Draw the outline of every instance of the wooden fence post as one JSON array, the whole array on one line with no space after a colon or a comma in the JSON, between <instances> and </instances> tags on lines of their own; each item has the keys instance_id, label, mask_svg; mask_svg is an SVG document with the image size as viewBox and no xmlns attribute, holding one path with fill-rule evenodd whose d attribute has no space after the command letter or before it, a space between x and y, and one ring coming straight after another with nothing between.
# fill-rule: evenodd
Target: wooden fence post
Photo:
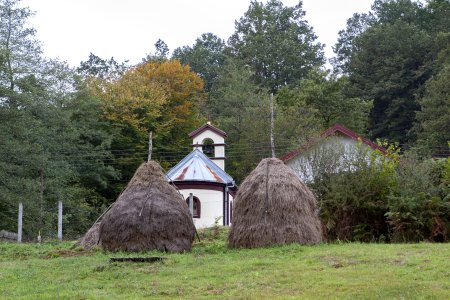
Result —
<instances>
[{"instance_id":1,"label":"wooden fence post","mask_svg":"<svg viewBox=\"0 0 450 300\"><path fill-rule=\"evenodd\" d=\"M18 235L17 239L18 243L21 243L22 241L22 227L23 209L23 205L20 201L19 205L18 222Z\"/></svg>"},{"instance_id":2,"label":"wooden fence post","mask_svg":"<svg viewBox=\"0 0 450 300\"><path fill-rule=\"evenodd\" d=\"M58 201L58 238L61 242L62 238L62 214L63 208L62 201Z\"/></svg>"}]
</instances>

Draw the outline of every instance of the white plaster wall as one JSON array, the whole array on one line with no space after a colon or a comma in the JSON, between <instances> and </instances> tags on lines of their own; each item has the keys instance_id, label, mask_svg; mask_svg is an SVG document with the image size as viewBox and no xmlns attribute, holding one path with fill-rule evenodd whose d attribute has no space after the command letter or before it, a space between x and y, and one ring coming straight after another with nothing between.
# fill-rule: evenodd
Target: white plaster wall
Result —
<instances>
[{"instance_id":1,"label":"white plaster wall","mask_svg":"<svg viewBox=\"0 0 450 300\"><path fill-rule=\"evenodd\" d=\"M304 182L310 182L321 173L334 173L342 171L352 171L356 170L357 161L364 160L370 163L371 157L372 149L368 146L348 137L339 136L329 138L315 146L303 152L286 163Z\"/></svg>"},{"instance_id":2,"label":"white plaster wall","mask_svg":"<svg viewBox=\"0 0 450 300\"><path fill-rule=\"evenodd\" d=\"M204 139L208 138L212 139L215 144L224 144L225 142L224 138L216 133L210 130L206 130L197 136L193 139L193 143L194 145L198 144L203 144ZM221 158L225 157L225 147L226 146L223 145L219 146L214 146L214 157L219 157ZM223 159L221 160L216 160L212 159L214 163L218 166L223 170L225 170L225 162ZM197 147L193 146L193 150L197 149L201 151L202 151L202 147Z\"/></svg>"},{"instance_id":3,"label":"white plaster wall","mask_svg":"<svg viewBox=\"0 0 450 300\"><path fill-rule=\"evenodd\" d=\"M218 224L221 225L223 224L223 192L212 190L188 189L182 189L180 191L184 198L184 199L188 199L190 192L199 199L201 204L201 213L200 218L193 218L194 223L197 229L198 228L210 227L214 225L216 219L218 218Z\"/></svg>"},{"instance_id":4,"label":"white plaster wall","mask_svg":"<svg viewBox=\"0 0 450 300\"><path fill-rule=\"evenodd\" d=\"M215 157L225 157L225 146L215 146Z\"/></svg>"},{"instance_id":5,"label":"white plaster wall","mask_svg":"<svg viewBox=\"0 0 450 300\"><path fill-rule=\"evenodd\" d=\"M217 159L217 160L213 158L210 159L219 167L223 170L225 170L225 161L222 159Z\"/></svg>"},{"instance_id":6,"label":"white plaster wall","mask_svg":"<svg viewBox=\"0 0 450 300\"><path fill-rule=\"evenodd\" d=\"M193 139L193 144L202 144L204 139L209 138L213 140L215 144L221 144L225 143L224 138L216 133L210 130L206 130L204 131Z\"/></svg>"}]
</instances>

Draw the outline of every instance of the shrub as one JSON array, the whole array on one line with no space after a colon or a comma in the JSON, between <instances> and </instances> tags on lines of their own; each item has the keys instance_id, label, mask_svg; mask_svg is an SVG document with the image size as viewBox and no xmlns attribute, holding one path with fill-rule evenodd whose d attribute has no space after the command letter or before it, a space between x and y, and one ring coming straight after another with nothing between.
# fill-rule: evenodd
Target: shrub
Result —
<instances>
[{"instance_id":1,"label":"shrub","mask_svg":"<svg viewBox=\"0 0 450 300\"><path fill-rule=\"evenodd\" d=\"M391 240L398 242L409 242L426 240L430 241L445 242L450 241L450 158L444 159L419 161L416 157L404 157L396 173L396 180L397 184L392 188L389 196L388 209L386 216L391 228Z\"/></svg>"},{"instance_id":2,"label":"shrub","mask_svg":"<svg viewBox=\"0 0 450 300\"><path fill-rule=\"evenodd\" d=\"M388 202L390 191L396 180L395 172L398 151L396 147L389 147L389 154L385 156L378 152L374 152L364 147L360 147L358 154L348 158L343 155L344 163L347 167L339 172L326 174L310 185L315 192L320 205L321 216L325 226L328 240L366 241L384 241L389 236L389 224L387 224L385 215L388 211Z\"/></svg>"}]
</instances>

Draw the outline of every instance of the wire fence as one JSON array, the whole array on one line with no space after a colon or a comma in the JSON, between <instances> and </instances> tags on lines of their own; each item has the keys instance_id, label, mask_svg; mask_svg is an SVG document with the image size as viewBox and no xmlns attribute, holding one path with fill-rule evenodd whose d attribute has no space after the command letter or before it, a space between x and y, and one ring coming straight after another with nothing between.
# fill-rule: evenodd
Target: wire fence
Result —
<instances>
[{"instance_id":1,"label":"wire fence","mask_svg":"<svg viewBox=\"0 0 450 300\"><path fill-rule=\"evenodd\" d=\"M19 203L9 208L7 213L14 217L17 216L17 224L0 228L0 240L18 241L19 237L24 242L35 242L49 240L75 240L80 238L83 234L106 209L106 206L94 209L82 207L75 202L62 201L62 213L59 217L59 208L58 203L47 203L38 213L36 206L29 203L23 203L22 218L22 225L19 224ZM131 149L111 150L109 155L102 157L106 150L73 151L68 150L61 154L68 155L78 161L70 165L80 168L83 164L101 161L106 166L114 166L125 161L145 161L148 154L146 150L140 149ZM235 143L227 148L226 158L232 160L251 155L256 160L271 156L271 147L267 141L252 143ZM160 163L164 162L167 165L173 165L177 163L188 154L192 147L187 147L176 151L159 151L155 147L153 158ZM432 149L436 158L445 158L450 156L450 147L436 147ZM276 144L277 155L283 155L294 149L290 142ZM109 179L113 182L119 182L124 183L129 182L130 178ZM62 231L58 235L58 222ZM18 227L22 227L22 233L20 234Z\"/></svg>"},{"instance_id":2,"label":"wire fence","mask_svg":"<svg viewBox=\"0 0 450 300\"><path fill-rule=\"evenodd\" d=\"M37 217L35 210L25 203L18 203L16 207L15 213L17 217L17 224L11 225L6 228L0 228L0 240L4 241L36 243L41 242L57 240L69 240L71 241L79 239L83 235L83 231L78 231L74 226L76 224L70 224L72 216L76 215L75 211L81 208L71 205L65 205L62 200L60 203L56 203L53 208L47 206ZM79 224L82 226L81 230L90 227L90 220L86 219L84 224ZM40 217L44 221L39 221Z\"/></svg>"}]
</instances>

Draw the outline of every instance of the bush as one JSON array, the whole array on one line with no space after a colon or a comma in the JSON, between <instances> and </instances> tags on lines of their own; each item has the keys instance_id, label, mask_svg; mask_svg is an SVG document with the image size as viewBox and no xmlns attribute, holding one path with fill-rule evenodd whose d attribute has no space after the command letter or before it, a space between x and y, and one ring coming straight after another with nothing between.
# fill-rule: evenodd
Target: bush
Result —
<instances>
[{"instance_id":1,"label":"bush","mask_svg":"<svg viewBox=\"0 0 450 300\"><path fill-rule=\"evenodd\" d=\"M392 189L389 198L389 210L386 214L387 220L391 227L391 237L393 241L400 242L412 242L425 240L429 241L444 242L450 241L450 158L444 159L420 161L416 158L412 158L404 157L396 173L397 179L397 183Z\"/></svg>"},{"instance_id":2,"label":"bush","mask_svg":"<svg viewBox=\"0 0 450 300\"><path fill-rule=\"evenodd\" d=\"M324 174L310 186L315 191L320 207L320 211L326 230L327 239L332 240L359 241L369 242L384 241L388 238L389 230L385 215L388 211L388 203L390 191L396 180L395 172L398 150L391 146L389 155L385 156L378 152L374 152L362 147L358 153L348 158L342 156L347 167L336 173Z\"/></svg>"}]
</instances>

